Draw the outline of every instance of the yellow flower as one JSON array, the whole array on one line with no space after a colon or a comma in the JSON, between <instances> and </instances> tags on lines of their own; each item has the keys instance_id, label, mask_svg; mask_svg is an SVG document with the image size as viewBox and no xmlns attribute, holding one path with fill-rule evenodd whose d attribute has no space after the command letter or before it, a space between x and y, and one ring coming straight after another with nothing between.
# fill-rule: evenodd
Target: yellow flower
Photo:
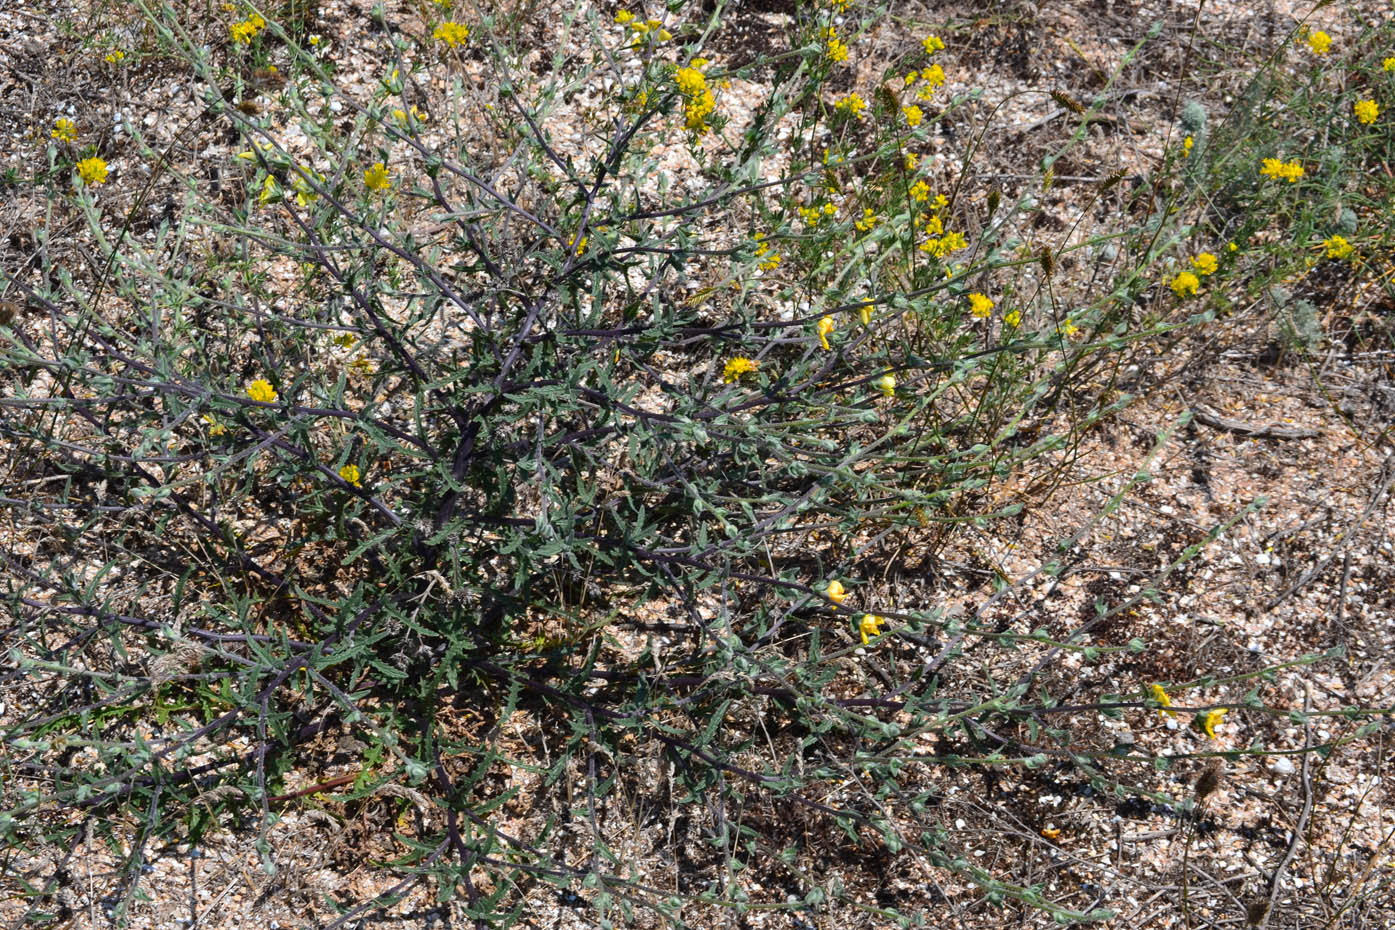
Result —
<instances>
[{"instance_id":1,"label":"yellow flower","mask_svg":"<svg viewBox=\"0 0 1395 930\"><path fill-rule=\"evenodd\" d=\"M817 322L817 333L821 342L823 349L828 350L832 348L828 340L827 336L835 330L835 322L831 316L824 316Z\"/></svg>"},{"instance_id":2,"label":"yellow flower","mask_svg":"<svg viewBox=\"0 0 1395 930\"><path fill-rule=\"evenodd\" d=\"M1182 271L1175 277L1170 286L1178 297L1183 297L1188 294L1197 295L1200 280L1196 275L1190 272Z\"/></svg>"},{"instance_id":3,"label":"yellow flower","mask_svg":"<svg viewBox=\"0 0 1395 930\"><path fill-rule=\"evenodd\" d=\"M863 217L855 222L855 226L858 231L865 232L869 231L876 225L877 219L876 213L870 208L865 208Z\"/></svg>"},{"instance_id":4,"label":"yellow flower","mask_svg":"<svg viewBox=\"0 0 1395 930\"><path fill-rule=\"evenodd\" d=\"M575 242L574 254L580 256L583 252L589 240L589 236L583 235L578 243L575 236L570 237L567 244L570 250Z\"/></svg>"},{"instance_id":5,"label":"yellow flower","mask_svg":"<svg viewBox=\"0 0 1395 930\"><path fill-rule=\"evenodd\" d=\"M871 384L888 397L893 397L895 392L896 384L896 379L892 374L887 373L874 380Z\"/></svg>"},{"instance_id":6,"label":"yellow flower","mask_svg":"<svg viewBox=\"0 0 1395 930\"><path fill-rule=\"evenodd\" d=\"M1325 54L1330 48L1332 42L1331 38L1325 31L1317 30L1310 33L1307 38L1307 44L1313 53L1319 55Z\"/></svg>"},{"instance_id":7,"label":"yellow flower","mask_svg":"<svg viewBox=\"0 0 1395 930\"><path fill-rule=\"evenodd\" d=\"M677 69L674 76L675 83L684 98L685 127L693 132L704 133L708 130L707 119L715 109L715 99L707 84L706 77L697 67L689 66Z\"/></svg>"},{"instance_id":8,"label":"yellow flower","mask_svg":"<svg viewBox=\"0 0 1395 930\"><path fill-rule=\"evenodd\" d=\"M1347 240L1342 235L1334 235L1328 239L1324 240L1323 244L1326 249L1326 254L1327 258L1340 259L1346 258L1351 255L1353 248Z\"/></svg>"},{"instance_id":9,"label":"yellow flower","mask_svg":"<svg viewBox=\"0 0 1395 930\"><path fill-rule=\"evenodd\" d=\"M433 32L433 38L443 41L453 48L465 43L469 35L469 30L467 26L450 21L443 21Z\"/></svg>"},{"instance_id":10,"label":"yellow flower","mask_svg":"<svg viewBox=\"0 0 1395 930\"><path fill-rule=\"evenodd\" d=\"M856 118L862 118L863 112L867 106L865 101L857 92L852 92L839 99L835 104L835 110L846 111Z\"/></svg>"},{"instance_id":11,"label":"yellow flower","mask_svg":"<svg viewBox=\"0 0 1395 930\"><path fill-rule=\"evenodd\" d=\"M844 587L837 579L829 581L825 592L828 598L836 604L841 605L847 597Z\"/></svg>"},{"instance_id":12,"label":"yellow flower","mask_svg":"<svg viewBox=\"0 0 1395 930\"><path fill-rule=\"evenodd\" d=\"M1194 145L1194 138L1189 134L1184 140L1183 147L1185 156L1190 154Z\"/></svg>"},{"instance_id":13,"label":"yellow flower","mask_svg":"<svg viewBox=\"0 0 1395 930\"><path fill-rule=\"evenodd\" d=\"M125 52L120 49L114 49L105 56L105 60L111 64L119 64L125 57Z\"/></svg>"},{"instance_id":14,"label":"yellow flower","mask_svg":"<svg viewBox=\"0 0 1395 930\"><path fill-rule=\"evenodd\" d=\"M360 480L361 475L358 467L353 464L345 464L338 472L340 477L346 482L356 487L361 487Z\"/></svg>"},{"instance_id":15,"label":"yellow flower","mask_svg":"<svg viewBox=\"0 0 1395 930\"><path fill-rule=\"evenodd\" d=\"M276 401L278 395L270 383L264 379L255 379L247 388L247 393L252 400L264 403L271 403Z\"/></svg>"},{"instance_id":16,"label":"yellow flower","mask_svg":"<svg viewBox=\"0 0 1395 930\"><path fill-rule=\"evenodd\" d=\"M213 437L221 436L226 434L227 430L225 426L208 414L204 414L201 419L208 424L208 434Z\"/></svg>"},{"instance_id":17,"label":"yellow flower","mask_svg":"<svg viewBox=\"0 0 1395 930\"><path fill-rule=\"evenodd\" d=\"M848 58L848 46L838 38L834 27L830 26L825 29L825 37L827 45L826 52L828 58L832 61L838 63L846 62Z\"/></svg>"},{"instance_id":18,"label":"yellow flower","mask_svg":"<svg viewBox=\"0 0 1395 930\"><path fill-rule=\"evenodd\" d=\"M298 205L303 208L318 200L318 194L315 188L311 186L311 181L297 171L291 176L292 187L295 192ZM326 180L323 175L310 169L303 169L307 175L319 184L324 184Z\"/></svg>"},{"instance_id":19,"label":"yellow flower","mask_svg":"<svg viewBox=\"0 0 1395 930\"><path fill-rule=\"evenodd\" d=\"M1011 328L1015 328L1019 326L1021 322L1021 312L1015 309L1004 315L1004 321L1005 325Z\"/></svg>"},{"instance_id":20,"label":"yellow flower","mask_svg":"<svg viewBox=\"0 0 1395 930\"><path fill-rule=\"evenodd\" d=\"M859 627L862 641L864 645L869 644L871 638L881 635L880 627L887 623L885 618L870 614L864 614L860 622Z\"/></svg>"},{"instance_id":21,"label":"yellow flower","mask_svg":"<svg viewBox=\"0 0 1395 930\"><path fill-rule=\"evenodd\" d=\"M1355 103L1353 108L1356 116L1361 123L1368 125L1374 123L1379 114L1379 107L1375 100L1363 100Z\"/></svg>"},{"instance_id":22,"label":"yellow flower","mask_svg":"<svg viewBox=\"0 0 1395 930\"><path fill-rule=\"evenodd\" d=\"M989 317L994 306L994 302L985 295L980 293L971 293L969 297L972 315L980 319L984 319Z\"/></svg>"},{"instance_id":23,"label":"yellow flower","mask_svg":"<svg viewBox=\"0 0 1395 930\"><path fill-rule=\"evenodd\" d=\"M364 177L365 184L370 190L383 191L390 189L392 183L384 163L380 161L365 170Z\"/></svg>"},{"instance_id":24,"label":"yellow flower","mask_svg":"<svg viewBox=\"0 0 1395 930\"><path fill-rule=\"evenodd\" d=\"M869 325L872 320L875 305L874 301L869 299L863 302L859 309L860 321L865 326Z\"/></svg>"},{"instance_id":25,"label":"yellow flower","mask_svg":"<svg viewBox=\"0 0 1395 930\"><path fill-rule=\"evenodd\" d=\"M1201 728L1209 738L1216 739L1215 727L1222 722L1222 718L1229 712L1224 708L1207 711L1198 715L1197 720Z\"/></svg>"},{"instance_id":26,"label":"yellow flower","mask_svg":"<svg viewBox=\"0 0 1395 930\"><path fill-rule=\"evenodd\" d=\"M76 168L80 178L86 184L90 186L100 185L106 181L108 173L107 163L99 157L94 156L77 162Z\"/></svg>"},{"instance_id":27,"label":"yellow flower","mask_svg":"<svg viewBox=\"0 0 1395 930\"><path fill-rule=\"evenodd\" d=\"M928 84L931 89L937 88L943 85L946 81L946 76L942 66L935 64L926 68L921 71L921 76Z\"/></svg>"},{"instance_id":28,"label":"yellow flower","mask_svg":"<svg viewBox=\"0 0 1395 930\"><path fill-rule=\"evenodd\" d=\"M1079 331L1079 329L1068 316L1062 323L1059 328L1060 333L1067 338L1074 337Z\"/></svg>"},{"instance_id":29,"label":"yellow flower","mask_svg":"<svg viewBox=\"0 0 1395 930\"><path fill-rule=\"evenodd\" d=\"M728 361L724 366L723 379L724 383L732 383L738 381L743 375L756 371L759 367L759 362L745 357L738 356Z\"/></svg>"},{"instance_id":30,"label":"yellow flower","mask_svg":"<svg viewBox=\"0 0 1395 930\"><path fill-rule=\"evenodd\" d=\"M932 55L937 51L945 49L945 44L937 35L931 34L922 40L922 45L926 55Z\"/></svg>"},{"instance_id":31,"label":"yellow flower","mask_svg":"<svg viewBox=\"0 0 1395 930\"><path fill-rule=\"evenodd\" d=\"M1238 251L1239 246L1236 242L1232 241L1227 244L1227 250L1232 253Z\"/></svg>"},{"instance_id":32,"label":"yellow flower","mask_svg":"<svg viewBox=\"0 0 1395 930\"><path fill-rule=\"evenodd\" d=\"M356 359L349 363L348 367L351 373L357 376L369 376L375 372L376 367L372 360L365 355L361 355Z\"/></svg>"},{"instance_id":33,"label":"yellow flower","mask_svg":"<svg viewBox=\"0 0 1395 930\"><path fill-rule=\"evenodd\" d=\"M1195 272L1201 276L1208 276L1216 272L1218 268L1218 261L1215 254L1204 252L1193 258L1191 263Z\"/></svg>"},{"instance_id":34,"label":"yellow flower","mask_svg":"<svg viewBox=\"0 0 1395 930\"><path fill-rule=\"evenodd\" d=\"M1395 57L1388 57L1383 60L1382 67L1385 72L1395 72Z\"/></svg>"},{"instance_id":35,"label":"yellow flower","mask_svg":"<svg viewBox=\"0 0 1395 930\"><path fill-rule=\"evenodd\" d=\"M72 120L65 118L60 118L54 122L54 126L51 132L51 137L64 142L73 142L76 138L76 127Z\"/></svg>"},{"instance_id":36,"label":"yellow flower","mask_svg":"<svg viewBox=\"0 0 1395 930\"><path fill-rule=\"evenodd\" d=\"M1294 161L1286 163L1274 158L1265 158L1262 163L1261 174L1277 179L1283 179L1295 184L1304 174L1304 169L1300 162Z\"/></svg>"},{"instance_id":37,"label":"yellow flower","mask_svg":"<svg viewBox=\"0 0 1395 930\"><path fill-rule=\"evenodd\" d=\"M918 166L919 155L907 151L904 156L904 166L906 171L914 171Z\"/></svg>"},{"instance_id":38,"label":"yellow flower","mask_svg":"<svg viewBox=\"0 0 1395 930\"><path fill-rule=\"evenodd\" d=\"M915 128L919 126L923 120L923 111L916 105L902 106L902 111L905 117L907 123L911 128Z\"/></svg>"},{"instance_id":39,"label":"yellow flower","mask_svg":"<svg viewBox=\"0 0 1395 930\"><path fill-rule=\"evenodd\" d=\"M250 42L266 25L266 21L258 14L254 14L246 20L236 23L229 27L230 34L235 43L245 44Z\"/></svg>"},{"instance_id":40,"label":"yellow flower","mask_svg":"<svg viewBox=\"0 0 1395 930\"><path fill-rule=\"evenodd\" d=\"M1155 683L1150 686L1153 698L1159 705L1159 714L1177 717L1176 712L1169 709L1172 703L1170 697L1161 685Z\"/></svg>"},{"instance_id":41,"label":"yellow flower","mask_svg":"<svg viewBox=\"0 0 1395 930\"><path fill-rule=\"evenodd\" d=\"M615 14L615 23L623 25L630 23L635 18L633 14L625 10L621 10Z\"/></svg>"}]
</instances>

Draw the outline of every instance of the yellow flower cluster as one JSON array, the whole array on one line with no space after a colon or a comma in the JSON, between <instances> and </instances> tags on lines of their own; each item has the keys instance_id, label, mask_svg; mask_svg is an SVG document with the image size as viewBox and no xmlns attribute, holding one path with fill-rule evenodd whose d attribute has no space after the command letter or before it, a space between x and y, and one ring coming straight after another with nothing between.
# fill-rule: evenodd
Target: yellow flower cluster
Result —
<instances>
[{"instance_id":1,"label":"yellow flower cluster","mask_svg":"<svg viewBox=\"0 0 1395 930\"><path fill-rule=\"evenodd\" d=\"M247 394L253 401L264 403L271 403L276 401L278 395L272 385L265 379L256 379L247 386Z\"/></svg>"},{"instance_id":2,"label":"yellow flower cluster","mask_svg":"<svg viewBox=\"0 0 1395 930\"><path fill-rule=\"evenodd\" d=\"M1274 158L1265 158L1262 163L1261 174L1276 179L1283 179L1295 184L1304 174L1304 169L1301 163L1297 161L1291 161L1286 163Z\"/></svg>"},{"instance_id":3,"label":"yellow flower cluster","mask_svg":"<svg viewBox=\"0 0 1395 930\"><path fill-rule=\"evenodd\" d=\"M1373 124L1376 120L1379 114L1379 107L1376 101L1372 100L1363 100L1356 102L1353 106L1354 114L1362 124Z\"/></svg>"},{"instance_id":4,"label":"yellow flower cluster","mask_svg":"<svg viewBox=\"0 0 1395 930\"><path fill-rule=\"evenodd\" d=\"M974 317L981 319L985 319L989 317L994 306L994 302L984 294L978 293L970 293L969 298L971 308L971 312Z\"/></svg>"},{"instance_id":5,"label":"yellow flower cluster","mask_svg":"<svg viewBox=\"0 0 1395 930\"><path fill-rule=\"evenodd\" d=\"M837 206L830 201L822 204L798 208L798 213L808 227L815 227L837 214Z\"/></svg>"},{"instance_id":6,"label":"yellow flower cluster","mask_svg":"<svg viewBox=\"0 0 1395 930\"><path fill-rule=\"evenodd\" d=\"M384 163L379 161L364 171L364 182L369 189L375 191L385 191L391 188L392 182Z\"/></svg>"},{"instance_id":7,"label":"yellow flower cluster","mask_svg":"<svg viewBox=\"0 0 1395 930\"><path fill-rule=\"evenodd\" d=\"M760 259L758 266L762 271L772 271L781 263L781 255L777 252L772 251L765 241L765 236L762 232L755 235L756 248L754 253L756 258Z\"/></svg>"},{"instance_id":8,"label":"yellow flower cluster","mask_svg":"<svg viewBox=\"0 0 1395 930\"><path fill-rule=\"evenodd\" d=\"M93 186L105 183L108 173L108 165L102 158L94 156L80 161L76 164L76 169L81 180L88 186Z\"/></svg>"},{"instance_id":9,"label":"yellow flower cluster","mask_svg":"<svg viewBox=\"0 0 1395 930\"><path fill-rule=\"evenodd\" d=\"M339 476L346 482L356 487L361 487L360 479L361 475L359 468L353 464L347 464L339 469Z\"/></svg>"},{"instance_id":10,"label":"yellow flower cluster","mask_svg":"<svg viewBox=\"0 0 1395 930\"><path fill-rule=\"evenodd\" d=\"M867 106L866 102L857 92L852 92L839 99L835 104L835 110L845 112L856 118L861 119Z\"/></svg>"},{"instance_id":11,"label":"yellow flower cluster","mask_svg":"<svg viewBox=\"0 0 1395 930\"><path fill-rule=\"evenodd\" d=\"M945 50L945 44L937 35L931 34L926 37L922 42L923 49L927 55L932 55L941 50Z\"/></svg>"},{"instance_id":12,"label":"yellow flower cluster","mask_svg":"<svg viewBox=\"0 0 1395 930\"><path fill-rule=\"evenodd\" d=\"M1196 295L1201 281L1194 273L1187 271L1182 271L1174 278L1170 285L1177 297L1184 297L1188 295Z\"/></svg>"},{"instance_id":13,"label":"yellow flower cluster","mask_svg":"<svg viewBox=\"0 0 1395 930\"><path fill-rule=\"evenodd\" d=\"M1335 259L1343 259L1348 257L1353 253L1353 248L1349 242L1341 235L1335 235L1323 241L1323 245L1326 250L1326 257Z\"/></svg>"},{"instance_id":14,"label":"yellow flower cluster","mask_svg":"<svg viewBox=\"0 0 1395 930\"><path fill-rule=\"evenodd\" d=\"M453 48L460 46L466 42L470 31L467 26L451 21L444 21L437 26L433 33L433 37L444 42Z\"/></svg>"},{"instance_id":15,"label":"yellow flower cluster","mask_svg":"<svg viewBox=\"0 0 1395 930\"><path fill-rule=\"evenodd\" d=\"M926 223L927 231L929 238L919 246L919 250L937 258L943 258L951 252L957 251L967 247L967 242L963 234L957 231L943 232L943 224L938 216L932 216Z\"/></svg>"},{"instance_id":16,"label":"yellow flower cluster","mask_svg":"<svg viewBox=\"0 0 1395 930\"><path fill-rule=\"evenodd\" d=\"M1319 55L1325 54L1331 48L1332 41L1331 37L1325 32L1321 30L1317 30L1310 33L1307 38L1307 44L1313 53Z\"/></svg>"},{"instance_id":17,"label":"yellow flower cluster","mask_svg":"<svg viewBox=\"0 0 1395 930\"><path fill-rule=\"evenodd\" d=\"M648 37L652 37L661 42L669 41L674 37L669 31L663 28L660 21L653 19L640 20L631 13L623 10L616 14L615 20L618 24L627 26L633 34L635 46Z\"/></svg>"},{"instance_id":18,"label":"yellow flower cluster","mask_svg":"<svg viewBox=\"0 0 1395 930\"><path fill-rule=\"evenodd\" d=\"M917 92L917 97L924 102L932 99L936 89L944 85L946 78L945 73L940 65L935 64L918 71L914 70L908 73L904 80L906 87L912 86L917 80L922 79L926 82Z\"/></svg>"},{"instance_id":19,"label":"yellow flower cluster","mask_svg":"<svg viewBox=\"0 0 1395 930\"><path fill-rule=\"evenodd\" d=\"M318 194L307 177L298 172L293 172L291 181L298 205L303 208L314 202L318 199ZM324 176L310 169L303 169L305 173L317 183L323 185L326 181Z\"/></svg>"},{"instance_id":20,"label":"yellow flower cluster","mask_svg":"<svg viewBox=\"0 0 1395 930\"><path fill-rule=\"evenodd\" d=\"M230 35L235 43L244 44L250 43L253 38L266 27L266 20L259 14L254 13L248 19L232 24L229 28Z\"/></svg>"},{"instance_id":21,"label":"yellow flower cluster","mask_svg":"<svg viewBox=\"0 0 1395 930\"><path fill-rule=\"evenodd\" d=\"M856 229L861 232L866 232L874 228L877 222L877 214L870 208L864 208L863 217L855 222Z\"/></svg>"},{"instance_id":22,"label":"yellow flower cluster","mask_svg":"<svg viewBox=\"0 0 1395 930\"><path fill-rule=\"evenodd\" d=\"M725 364L723 372L723 382L732 383L740 379L743 375L757 371L759 367L759 362L745 357L738 356L730 360Z\"/></svg>"},{"instance_id":23,"label":"yellow flower cluster","mask_svg":"<svg viewBox=\"0 0 1395 930\"><path fill-rule=\"evenodd\" d=\"M1214 254L1208 252L1204 252L1192 259L1191 263L1195 272L1201 276L1208 276L1215 273L1218 269L1218 260Z\"/></svg>"},{"instance_id":24,"label":"yellow flower cluster","mask_svg":"<svg viewBox=\"0 0 1395 930\"><path fill-rule=\"evenodd\" d=\"M117 48L119 49L114 49L105 56L104 55L104 60L111 64L118 64L126 58L124 50Z\"/></svg>"},{"instance_id":25,"label":"yellow flower cluster","mask_svg":"<svg viewBox=\"0 0 1395 930\"><path fill-rule=\"evenodd\" d=\"M1382 67L1385 72L1395 72L1395 57L1388 57L1383 60Z\"/></svg>"},{"instance_id":26,"label":"yellow flower cluster","mask_svg":"<svg viewBox=\"0 0 1395 930\"><path fill-rule=\"evenodd\" d=\"M715 99L707 83L704 73L696 67L689 66L680 68L675 73L675 83L684 99L685 128L699 134L707 132L709 128L706 122L715 109Z\"/></svg>"},{"instance_id":27,"label":"yellow flower cluster","mask_svg":"<svg viewBox=\"0 0 1395 930\"><path fill-rule=\"evenodd\" d=\"M925 202L929 197L930 189L923 179L917 181L911 185L908 192L913 199L918 202Z\"/></svg>"},{"instance_id":28,"label":"yellow flower cluster","mask_svg":"<svg viewBox=\"0 0 1395 930\"><path fill-rule=\"evenodd\" d=\"M67 142L72 142L76 140L76 128L75 124L72 120L65 118L60 118L54 122L54 126L51 132L51 137L60 141Z\"/></svg>"},{"instance_id":29,"label":"yellow flower cluster","mask_svg":"<svg viewBox=\"0 0 1395 930\"><path fill-rule=\"evenodd\" d=\"M923 120L924 114L920 107L914 105L902 106L902 111L907 123L911 129L919 126Z\"/></svg>"},{"instance_id":30,"label":"yellow flower cluster","mask_svg":"<svg viewBox=\"0 0 1395 930\"><path fill-rule=\"evenodd\" d=\"M842 63L848 61L848 46L838 38L836 30L832 25L825 29L826 54L829 59L836 63Z\"/></svg>"}]
</instances>

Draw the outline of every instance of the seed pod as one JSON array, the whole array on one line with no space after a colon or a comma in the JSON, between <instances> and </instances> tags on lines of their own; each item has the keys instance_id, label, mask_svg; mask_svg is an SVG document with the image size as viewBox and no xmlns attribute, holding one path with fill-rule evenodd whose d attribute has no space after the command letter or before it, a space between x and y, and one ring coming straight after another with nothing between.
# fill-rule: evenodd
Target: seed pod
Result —
<instances>
[{"instance_id":1,"label":"seed pod","mask_svg":"<svg viewBox=\"0 0 1395 930\"><path fill-rule=\"evenodd\" d=\"M1221 780L1222 772L1222 763L1218 760L1213 760L1201 774L1195 783L1194 788L1198 800L1204 800L1218 788Z\"/></svg>"},{"instance_id":2,"label":"seed pod","mask_svg":"<svg viewBox=\"0 0 1395 930\"><path fill-rule=\"evenodd\" d=\"M1085 110L1084 106L1062 90L1051 90L1050 95L1058 104L1076 114L1083 114Z\"/></svg>"},{"instance_id":3,"label":"seed pod","mask_svg":"<svg viewBox=\"0 0 1395 930\"><path fill-rule=\"evenodd\" d=\"M988 193L987 201L988 215L991 217L996 211L1000 203L1001 195L1000 190L994 189Z\"/></svg>"},{"instance_id":4,"label":"seed pod","mask_svg":"<svg viewBox=\"0 0 1395 930\"><path fill-rule=\"evenodd\" d=\"M1053 276L1055 268L1054 256L1049 246L1041 246L1039 254L1039 261L1043 270L1048 277Z\"/></svg>"},{"instance_id":5,"label":"seed pod","mask_svg":"<svg viewBox=\"0 0 1395 930\"><path fill-rule=\"evenodd\" d=\"M899 111L900 107L899 95L890 83L884 83L877 88L875 95L879 103L891 113L895 113Z\"/></svg>"},{"instance_id":6,"label":"seed pod","mask_svg":"<svg viewBox=\"0 0 1395 930\"><path fill-rule=\"evenodd\" d=\"M1121 170L1113 173L1100 182L1099 191L1103 192L1108 190L1120 182L1126 176L1126 172Z\"/></svg>"}]
</instances>

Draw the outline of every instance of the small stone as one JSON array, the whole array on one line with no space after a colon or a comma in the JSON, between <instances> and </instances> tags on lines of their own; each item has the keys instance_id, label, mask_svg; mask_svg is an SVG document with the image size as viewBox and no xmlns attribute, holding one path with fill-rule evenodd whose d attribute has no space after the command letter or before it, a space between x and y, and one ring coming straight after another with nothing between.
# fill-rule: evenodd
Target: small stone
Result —
<instances>
[{"instance_id":1,"label":"small stone","mask_svg":"<svg viewBox=\"0 0 1395 930\"><path fill-rule=\"evenodd\" d=\"M1296 770L1294 763L1286 756L1280 756L1273 760L1268 767L1270 772L1278 775L1285 776L1293 774Z\"/></svg>"}]
</instances>

